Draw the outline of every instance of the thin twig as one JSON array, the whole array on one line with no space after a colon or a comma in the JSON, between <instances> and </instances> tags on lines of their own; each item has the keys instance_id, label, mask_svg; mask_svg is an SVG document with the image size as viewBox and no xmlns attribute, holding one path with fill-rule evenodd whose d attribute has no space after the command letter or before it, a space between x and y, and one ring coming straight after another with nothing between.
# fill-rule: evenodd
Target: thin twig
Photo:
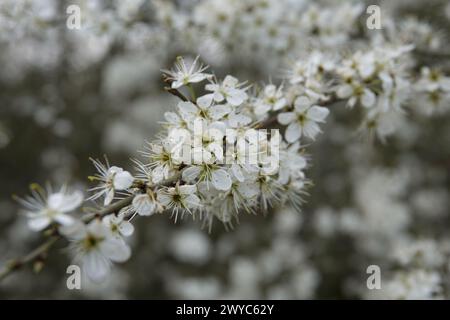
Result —
<instances>
[{"instance_id":1,"label":"thin twig","mask_svg":"<svg viewBox=\"0 0 450 320\"><path fill-rule=\"evenodd\" d=\"M55 235L45 242L23 257L21 258L15 259L9 262L0 272L0 281L1 281L14 271L15 271L21 268L25 265L34 261L39 258L47 252L62 236Z\"/></svg>"}]
</instances>

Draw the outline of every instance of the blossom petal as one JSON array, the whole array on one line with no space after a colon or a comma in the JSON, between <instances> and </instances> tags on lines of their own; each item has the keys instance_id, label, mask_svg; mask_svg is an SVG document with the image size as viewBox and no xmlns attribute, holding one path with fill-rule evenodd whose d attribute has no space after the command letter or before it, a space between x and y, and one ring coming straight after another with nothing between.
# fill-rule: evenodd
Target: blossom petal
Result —
<instances>
[{"instance_id":1,"label":"blossom petal","mask_svg":"<svg viewBox=\"0 0 450 320\"><path fill-rule=\"evenodd\" d=\"M111 188L106 191L106 195L104 201L104 205L106 206L110 204L114 198L114 190L115 189Z\"/></svg>"},{"instance_id":2,"label":"blossom petal","mask_svg":"<svg viewBox=\"0 0 450 320\"><path fill-rule=\"evenodd\" d=\"M184 201L189 208L194 208L199 206L200 204L200 200L197 195L193 194L189 194L184 200Z\"/></svg>"},{"instance_id":3,"label":"blossom petal","mask_svg":"<svg viewBox=\"0 0 450 320\"><path fill-rule=\"evenodd\" d=\"M198 106L202 109L206 109L210 107L213 101L214 94L208 94L203 96L202 96L197 99L196 101Z\"/></svg>"},{"instance_id":4,"label":"blossom petal","mask_svg":"<svg viewBox=\"0 0 450 320\"><path fill-rule=\"evenodd\" d=\"M40 231L44 229L51 223L51 219L47 216L38 216L36 217L30 218L30 220L28 220L28 225L32 231Z\"/></svg>"},{"instance_id":5,"label":"blossom petal","mask_svg":"<svg viewBox=\"0 0 450 320\"><path fill-rule=\"evenodd\" d=\"M238 189L239 193L244 197L247 199L251 199L256 197L259 193L259 186L255 183L248 183L244 182L244 183L239 184Z\"/></svg>"},{"instance_id":6,"label":"blossom petal","mask_svg":"<svg viewBox=\"0 0 450 320\"><path fill-rule=\"evenodd\" d=\"M182 177L183 180L187 182L191 182L195 181L198 176L199 176L201 171L200 167L194 166L190 167L189 167L183 170Z\"/></svg>"},{"instance_id":7,"label":"blossom petal","mask_svg":"<svg viewBox=\"0 0 450 320\"><path fill-rule=\"evenodd\" d=\"M353 88L352 86L348 84L343 84L345 85L340 86L337 91L337 96L340 98L347 98L351 96L353 92Z\"/></svg>"},{"instance_id":8,"label":"blossom petal","mask_svg":"<svg viewBox=\"0 0 450 320\"><path fill-rule=\"evenodd\" d=\"M110 271L111 264L109 260L99 252L94 250L86 253L86 254L83 258L83 269L91 280L95 282L101 282L105 280Z\"/></svg>"},{"instance_id":9,"label":"blossom petal","mask_svg":"<svg viewBox=\"0 0 450 320\"><path fill-rule=\"evenodd\" d=\"M172 112L165 112L164 115L165 120L172 124L178 124L180 122L180 118L176 113Z\"/></svg>"},{"instance_id":10,"label":"blossom petal","mask_svg":"<svg viewBox=\"0 0 450 320\"><path fill-rule=\"evenodd\" d=\"M242 182L246 179L245 178L239 165L235 164L232 164L231 167L231 171L236 179L241 182Z\"/></svg>"},{"instance_id":11,"label":"blossom petal","mask_svg":"<svg viewBox=\"0 0 450 320\"><path fill-rule=\"evenodd\" d=\"M301 136L302 134L302 129L298 122L292 122L287 128L285 135L286 140L290 143L297 141Z\"/></svg>"},{"instance_id":12,"label":"blossom petal","mask_svg":"<svg viewBox=\"0 0 450 320\"><path fill-rule=\"evenodd\" d=\"M365 89L363 94L361 98L361 103L364 107L368 108L374 105L376 101L376 97L374 93L370 90L369 89Z\"/></svg>"},{"instance_id":13,"label":"blossom petal","mask_svg":"<svg viewBox=\"0 0 450 320\"><path fill-rule=\"evenodd\" d=\"M295 110L300 113L301 113L307 110L311 105L311 101L308 97L304 96L299 96L295 101Z\"/></svg>"},{"instance_id":14,"label":"blossom petal","mask_svg":"<svg viewBox=\"0 0 450 320\"><path fill-rule=\"evenodd\" d=\"M115 262L124 262L128 260L131 255L131 251L128 245L121 239L110 238L101 242L99 246L102 253L108 258Z\"/></svg>"},{"instance_id":15,"label":"blossom petal","mask_svg":"<svg viewBox=\"0 0 450 320\"><path fill-rule=\"evenodd\" d=\"M196 117L198 110L198 108L191 102L179 102L177 106L178 110L180 114L184 120L190 120Z\"/></svg>"},{"instance_id":16,"label":"blossom petal","mask_svg":"<svg viewBox=\"0 0 450 320\"><path fill-rule=\"evenodd\" d=\"M80 191L76 191L71 194L68 194L64 196L63 203L59 205L59 210L63 212L69 212L75 209L80 206L83 201L84 197L82 192Z\"/></svg>"},{"instance_id":17,"label":"blossom petal","mask_svg":"<svg viewBox=\"0 0 450 320\"><path fill-rule=\"evenodd\" d=\"M251 118L241 114L237 114L233 113L228 116L228 123L231 127L235 128L246 125L250 123L251 123Z\"/></svg>"},{"instance_id":18,"label":"blossom petal","mask_svg":"<svg viewBox=\"0 0 450 320\"><path fill-rule=\"evenodd\" d=\"M232 110L230 106L228 105L217 105L212 107L211 107L208 114L215 120L218 120L222 118L226 115L230 113Z\"/></svg>"},{"instance_id":19,"label":"blossom petal","mask_svg":"<svg viewBox=\"0 0 450 320\"><path fill-rule=\"evenodd\" d=\"M183 185L178 188L180 194L187 195L195 193L197 191L197 187L194 185Z\"/></svg>"},{"instance_id":20,"label":"blossom petal","mask_svg":"<svg viewBox=\"0 0 450 320\"><path fill-rule=\"evenodd\" d=\"M135 211L141 216L149 216L153 214L155 210L156 206L154 202L147 194L141 194L137 195L133 198L132 205Z\"/></svg>"},{"instance_id":21,"label":"blossom petal","mask_svg":"<svg viewBox=\"0 0 450 320\"><path fill-rule=\"evenodd\" d=\"M248 96L243 90L235 89L230 89L227 97L227 101L233 106L238 106L242 104L248 97Z\"/></svg>"},{"instance_id":22,"label":"blossom petal","mask_svg":"<svg viewBox=\"0 0 450 320\"><path fill-rule=\"evenodd\" d=\"M276 86L272 84L270 84L266 86L264 90L264 95L268 97L272 97L275 96L276 90Z\"/></svg>"},{"instance_id":23,"label":"blossom petal","mask_svg":"<svg viewBox=\"0 0 450 320\"><path fill-rule=\"evenodd\" d=\"M54 220L60 224L63 225L67 226L73 224L75 220L71 216L62 213L55 216L54 215Z\"/></svg>"},{"instance_id":24,"label":"blossom petal","mask_svg":"<svg viewBox=\"0 0 450 320\"><path fill-rule=\"evenodd\" d=\"M120 233L124 236L126 236L127 237L132 235L134 231L134 226L128 221L123 221L119 226Z\"/></svg>"},{"instance_id":25,"label":"blossom petal","mask_svg":"<svg viewBox=\"0 0 450 320\"><path fill-rule=\"evenodd\" d=\"M228 191L231 187L232 183L230 175L224 170L223 169L219 169L214 171L213 170L211 180L214 187L218 190L224 191Z\"/></svg>"},{"instance_id":26,"label":"blossom petal","mask_svg":"<svg viewBox=\"0 0 450 320\"><path fill-rule=\"evenodd\" d=\"M277 111L283 108L287 105L287 101L286 98L282 98L278 100L274 105L273 110L276 111Z\"/></svg>"},{"instance_id":27,"label":"blossom petal","mask_svg":"<svg viewBox=\"0 0 450 320\"><path fill-rule=\"evenodd\" d=\"M280 113L277 118L278 122L283 125L287 125L295 120L295 113L293 112L287 112L285 113Z\"/></svg>"},{"instance_id":28,"label":"blossom petal","mask_svg":"<svg viewBox=\"0 0 450 320\"><path fill-rule=\"evenodd\" d=\"M117 190L123 190L129 188L133 183L134 179L132 175L127 171L122 171L124 172L117 173L115 176L113 181L114 187Z\"/></svg>"},{"instance_id":29,"label":"blossom petal","mask_svg":"<svg viewBox=\"0 0 450 320\"><path fill-rule=\"evenodd\" d=\"M314 106L308 110L307 113L308 118L309 118L317 122L324 122L325 118L327 117L329 113L329 109L327 108L316 106Z\"/></svg>"},{"instance_id":30,"label":"blossom petal","mask_svg":"<svg viewBox=\"0 0 450 320\"><path fill-rule=\"evenodd\" d=\"M303 130L304 135L312 139L315 139L316 135L321 132L319 125L315 122L311 121L309 121L304 125Z\"/></svg>"}]
</instances>

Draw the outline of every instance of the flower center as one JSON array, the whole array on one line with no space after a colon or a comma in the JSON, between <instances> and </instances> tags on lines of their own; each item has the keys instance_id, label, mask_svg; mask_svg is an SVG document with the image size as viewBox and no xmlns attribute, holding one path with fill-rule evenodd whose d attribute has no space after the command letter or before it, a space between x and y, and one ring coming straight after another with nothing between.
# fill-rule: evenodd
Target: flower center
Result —
<instances>
[{"instance_id":1,"label":"flower center","mask_svg":"<svg viewBox=\"0 0 450 320\"><path fill-rule=\"evenodd\" d=\"M98 238L90 234L83 240L83 246L86 250L90 250L98 246L99 243L103 240L102 238Z\"/></svg>"},{"instance_id":2,"label":"flower center","mask_svg":"<svg viewBox=\"0 0 450 320\"><path fill-rule=\"evenodd\" d=\"M306 118L305 114L301 113L303 114L299 114L297 120L298 118L298 122L303 125L305 123L306 119Z\"/></svg>"}]
</instances>

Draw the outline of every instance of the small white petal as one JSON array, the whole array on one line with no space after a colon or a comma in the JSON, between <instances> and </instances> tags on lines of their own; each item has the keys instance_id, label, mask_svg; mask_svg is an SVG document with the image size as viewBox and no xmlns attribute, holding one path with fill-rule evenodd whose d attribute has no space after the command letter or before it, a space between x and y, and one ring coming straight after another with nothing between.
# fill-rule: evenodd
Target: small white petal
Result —
<instances>
[{"instance_id":1,"label":"small white petal","mask_svg":"<svg viewBox=\"0 0 450 320\"><path fill-rule=\"evenodd\" d=\"M83 259L83 269L91 280L95 282L101 282L105 280L110 271L111 264L109 260L99 252L95 250L87 252Z\"/></svg>"},{"instance_id":2,"label":"small white petal","mask_svg":"<svg viewBox=\"0 0 450 320\"><path fill-rule=\"evenodd\" d=\"M251 123L251 118L243 115L241 114L237 114L233 113L228 116L228 123L231 127L235 128L246 125L250 123Z\"/></svg>"},{"instance_id":3,"label":"small white petal","mask_svg":"<svg viewBox=\"0 0 450 320\"><path fill-rule=\"evenodd\" d=\"M301 113L308 109L311 105L311 101L308 97L304 96L300 96L302 97L298 97L295 101L295 110L300 113Z\"/></svg>"},{"instance_id":4,"label":"small white petal","mask_svg":"<svg viewBox=\"0 0 450 320\"><path fill-rule=\"evenodd\" d=\"M177 81L172 82L171 87L175 89L177 89L183 86L184 85L183 81L179 80L175 80Z\"/></svg>"},{"instance_id":5,"label":"small white petal","mask_svg":"<svg viewBox=\"0 0 450 320\"><path fill-rule=\"evenodd\" d=\"M236 179L241 182L242 182L246 179L245 178L239 165L235 164L232 164L231 169L231 171Z\"/></svg>"},{"instance_id":6,"label":"small white petal","mask_svg":"<svg viewBox=\"0 0 450 320\"><path fill-rule=\"evenodd\" d=\"M156 206L156 205L152 199L146 194L140 194L138 195L137 195L133 198L132 205L135 211L141 216L149 216L153 214L155 210Z\"/></svg>"},{"instance_id":7,"label":"small white petal","mask_svg":"<svg viewBox=\"0 0 450 320\"><path fill-rule=\"evenodd\" d=\"M164 115L164 117L169 123L174 124L178 124L180 122L180 118L176 113L172 112L165 112Z\"/></svg>"},{"instance_id":8,"label":"small white petal","mask_svg":"<svg viewBox=\"0 0 450 320\"><path fill-rule=\"evenodd\" d=\"M197 104L200 108L205 109L209 108L211 106L213 99L214 94L209 94L202 96L197 99Z\"/></svg>"},{"instance_id":9,"label":"small white petal","mask_svg":"<svg viewBox=\"0 0 450 320\"><path fill-rule=\"evenodd\" d=\"M337 96L340 98L346 98L350 97L353 93L353 87L350 85L347 84L340 86L337 91Z\"/></svg>"},{"instance_id":10,"label":"small white petal","mask_svg":"<svg viewBox=\"0 0 450 320\"><path fill-rule=\"evenodd\" d=\"M132 175L127 171L122 171L124 172L117 173L115 176L113 181L114 187L117 190L121 190L128 189L133 183L134 179Z\"/></svg>"},{"instance_id":11,"label":"small white petal","mask_svg":"<svg viewBox=\"0 0 450 320\"><path fill-rule=\"evenodd\" d=\"M56 193L49 195L47 201L49 209L50 208L54 210L59 211L60 209L64 204L65 197L63 192L60 192Z\"/></svg>"},{"instance_id":12,"label":"small white petal","mask_svg":"<svg viewBox=\"0 0 450 320\"><path fill-rule=\"evenodd\" d=\"M109 188L111 189L107 190L105 199L104 200L104 205L106 206L110 204L114 198L114 190L113 188Z\"/></svg>"},{"instance_id":13,"label":"small white petal","mask_svg":"<svg viewBox=\"0 0 450 320\"><path fill-rule=\"evenodd\" d=\"M68 194L64 196L64 202L59 206L59 210L63 212L69 212L75 209L80 206L84 199L83 194L81 191L76 191L71 194Z\"/></svg>"},{"instance_id":14,"label":"small white petal","mask_svg":"<svg viewBox=\"0 0 450 320\"><path fill-rule=\"evenodd\" d=\"M194 166L190 167L189 167L183 170L182 175L182 179L187 182L194 182L200 174L201 170L200 167Z\"/></svg>"},{"instance_id":15,"label":"small white petal","mask_svg":"<svg viewBox=\"0 0 450 320\"><path fill-rule=\"evenodd\" d=\"M161 204L162 205L166 207L169 206L172 201L172 197L169 195L161 193L158 193L158 200Z\"/></svg>"},{"instance_id":16,"label":"small white petal","mask_svg":"<svg viewBox=\"0 0 450 320\"><path fill-rule=\"evenodd\" d=\"M78 220L75 220L73 224L62 226L58 228L59 232L63 235L70 239L75 240L80 240L86 237L87 231L86 225L82 222Z\"/></svg>"},{"instance_id":17,"label":"small white petal","mask_svg":"<svg viewBox=\"0 0 450 320\"><path fill-rule=\"evenodd\" d=\"M287 112L285 113L280 113L277 118L279 123L283 125L287 125L295 120L295 113L291 112Z\"/></svg>"},{"instance_id":18,"label":"small white petal","mask_svg":"<svg viewBox=\"0 0 450 320\"><path fill-rule=\"evenodd\" d=\"M364 107L368 108L374 105L376 101L376 97L374 93L370 90L365 88L363 96L361 98L361 103Z\"/></svg>"},{"instance_id":19,"label":"small white petal","mask_svg":"<svg viewBox=\"0 0 450 320\"><path fill-rule=\"evenodd\" d=\"M128 245L121 239L110 238L101 242L99 245L101 253L105 255L108 258L115 262L124 262L128 260L131 255L131 251Z\"/></svg>"},{"instance_id":20,"label":"small white petal","mask_svg":"<svg viewBox=\"0 0 450 320\"><path fill-rule=\"evenodd\" d=\"M232 183L230 175L224 170L223 169L219 169L214 171L213 171L211 179L211 181L214 187L218 190L224 191L228 191L231 187Z\"/></svg>"},{"instance_id":21,"label":"small white petal","mask_svg":"<svg viewBox=\"0 0 450 320\"><path fill-rule=\"evenodd\" d=\"M274 111L277 111L283 108L287 105L287 100L285 98L281 98L283 99L278 100L275 104L273 108Z\"/></svg>"},{"instance_id":22,"label":"small white petal","mask_svg":"<svg viewBox=\"0 0 450 320\"><path fill-rule=\"evenodd\" d=\"M206 79L207 78L205 74L201 73L196 73L192 75L189 78L189 82L191 83L195 83L200 82Z\"/></svg>"},{"instance_id":23,"label":"small white petal","mask_svg":"<svg viewBox=\"0 0 450 320\"><path fill-rule=\"evenodd\" d=\"M40 231L44 229L51 223L51 219L49 217L45 216L39 216L31 218L28 222L28 226L29 226L31 230L36 231Z\"/></svg>"},{"instance_id":24,"label":"small white petal","mask_svg":"<svg viewBox=\"0 0 450 320\"><path fill-rule=\"evenodd\" d=\"M292 122L287 128L285 135L287 142L292 143L296 141L301 138L302 133L302 129L298 122Z\"/></svg>"},{"instance_id":25,"label":"small white petal","mask_svg":"<svg viewBox=\"0 0 450 320\"><path fill-rule=\"evenodd\" d=\"M264 90L264 95L268 97L273 97L275 95L276 91L276 86L272 84L270 84L266 86Z\"/></svg>"},{"instance_id":26,"label":"small white petal","mask_svg":"<svg viewBox=\"0 0 450 320\"><path fill-rule=\"evenodd\" d=\"M238 190L241 195L247 199L251 199L257 196L258 195L260 190L259 189L258 185L254 183L242 183L238 185Z\"/></svg>"},{"instance_id":27,"label":"small white petal","mask_svg":"<svg viewBox=\"0 0 450 320\"><path fill-rule=\"evenodd\" d=\"M263 115L267 113L271 110L271 105L264 103L260 103L256 105L254 110L255 114L259 116Z\"/></svg>"},{"instance_id":28,"label":"small white petal","mask_svg":"<svg viewBox=\"0 0 450 320\"><path fill-rule=\"evenodd\" d=\"M306 122L303 128L303 133L310 138L313 139L321 132L320 128L317 123L312 121L307 121L309 122Z\"/></svg>"},{"instance_id":29,"label":"small white petal","mask_svg":"<svg viewBox=\"0 0 450 320\"><path fill-rule=\"evenodd\" d=\"M56 215L54 218L55 221L62 225L68 226L74 223L74 218L66 214L61 213L61 214Z\"/></svg>"},{"instance_id":30,"label":"small white petal","mask_svg":"<svg viewBox=\"0 0 450 320\"><path fill-rule=\"evenodd\" d=\"M226 115L230 113L232 110L230 106L228 105L217 105L210 108L208 113L214 120L218 120L222 118Z\"/></svg>"},{"instance_id":31,"label":"small white petal","mask_svg":"<svg viewBox=\"0 0 450 320\"><path fill-rule=\"evenodd\" d=\"M327 108L316 106L314 106L308 110L307 113L307 117L317 122L324 122L325 118L327 117L329 113L329 109Z\"/></svg>"},{"instance_id":32,"label":"small white petal","mask_svg":"<svg viewBox=\"0 0 450 320\"><path fill-rule=\"evenodd\" d=\"M198 207L200 204L200 200L197 195L193 194L189 194L184 200L185 204L186 202L187 207L192 208Z\"/></svg>"},{"instance_id":33,"label":"small white petal","mask_svg":"<svg viewBox=\"0 0 450 320\"><path fill-rule=\"evenodd\" d=\"M184 120L189 120L195 118L197 114L198 110L196 106L191 102L179 102L177 106L179 112Z\"/></svg>"},{"instance_id":34,"label":"small white petal","mask_svg":"<svg viewBox=\"0 0 450 320\"><path fill-rule=\"evenodd\" d=\"M238 85L238 79L230 75L227 75L224 79L222 83L224 87L234 87Z\"/></svg>"},{"instance_id":35,"label":"small white petal","mask_svg":"<svg viewBox=\"0 0 450 320\"><path fill-rule=\"evenodd\" d=\"M242 104L248 97L246 93L243 90L233 89L228 90L230 91L229 95L227 97L227 101L233 106L238 106Z\"/></svg>"},{"instance_id":36,"label":"small white petal","mask_svg":"<svg viewBox=\"0 0 450 320\"><path fill-rule=\"evenodd\" d=\"M181 185L183 186L179 186L178 191L179 189L180 194L187 195L195 193L197 190L196 186L194 185Z\"/></svg>"},{"instance_id":37,"label":"small white petal","mask_svg":"<svg viewBox=\"0 0 450 320\"><path fill-rule=\"evenodd\" d=\"M132 235L134 231L134 227L131 223L127 221L123 221L119 226L120 233L124 236L126 236L127 237Z\"/></svg>"}]
</instances>

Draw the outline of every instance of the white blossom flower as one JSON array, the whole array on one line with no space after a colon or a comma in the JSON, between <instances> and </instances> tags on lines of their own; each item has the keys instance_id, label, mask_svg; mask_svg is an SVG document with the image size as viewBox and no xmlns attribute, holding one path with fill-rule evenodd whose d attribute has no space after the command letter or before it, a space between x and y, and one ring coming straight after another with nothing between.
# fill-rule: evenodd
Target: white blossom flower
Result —
<instances>
[{"instance_id":1,"label":"white blossom flower","mask_svg":"<svg viewBox=\"0 0 450 320\"><path fill-rule=\"evenodd\" d=\"M157 143L147 143L144 148L144 150L139 152L149 161L148 167L152 169L149 174L152 182L158 183L173 176L181 163L180 159L174 156L174 147L176 146L175 142L167 139L158 141Z\"/></svg>"},{"instance_id":2,"label":"white blossom flower","mask_svg":"<svg viewBox=\"0 0 450 320\"><path fill-rule=\"evenodd\" d=\"M277 111L283 108L287 105L287 101L284 95L283 88L281 85L278 89L274 84L270 84L265 86L262 97L255 102L255 115L263 115L272 110Z\"/></svg>"},{"instance_id":3,"label":"white blossom flower","mask_svg":"<svg viewBox=\"0 0 450 320\"><path fill-rule=\"evenodd\" d=\"M192 213L192 210L197 209L201 204L200 198L196 195L197 187L194 185L181 185L177 184L175 187L163 188L158 190L157 195L158 200L164 208L172 211L172 215L174 215L176 220L179 212L188 211L186 212Z\"/></svg>"},{"instance_id":4,"label":"white blossom flower","mask_svg":"<svg viewBox=\"0 0 450 320\"><path fill-rule=\"evenodd\" d=\"M47 191L36 184L30 186L32 196L28 196L23 199L19 198L17 199L26 209L26 214L29 219L28 224L33 231L40 231L46 228L52 223L56 223L62 225L69 225L74 223L75 219L67 214L80 206L83 201L83 194L79 191L69 192L64 186L57 192L53 192L49 186Z\"/></svg>"},{"instance_id":5,"label":"white blossom flower","mask_svg":"<svg viewBox=\"0 0 450 320\"><path fill-rule=\"evenodd\" d=\"M416 83L417 89L425 91L430 91L441 90L446 92L450 92L450 77L446 77L443 73L435 69L431 69L427 67L423 67L421 71L421 75L420 79Z\"/></svg>"},{"instance_id":6,"label":"white blossom flower","mask_svg":"<svg viewBox=\"0 0 450 320\"><path fill-rule=\"evenodd\" d=\"M211 91L212 93L205 96L204 97L209 100L221 103L225 100L232 106L240 106L249 96L245 93L246 89L241 89L243 84L239 83L238 79L234 78L233 76L227 75L224 80L220 83L211 83L206 85L205 88L207 91Z\"/></svg>"},{"instance_id":7,"label":"white blossom flower","mask_svg":"<svg viewBox=\"0 0 450 320\"><path fill-rule=\"evenodd\" d=\"M232 182L230 174L226 170L219 166L212 164L202 164L204 165L192 166L187 168L183 170L182 176L184 181L189 182L195 182L193 181L201 182L205 181L209 187L210 183L215 189L223 191L227 191L231 188Z\"/></svg>"},{"instance_id":8,"label":"white blossom flower","mask_svg":"<svg viewBox=\"0 0 450 320\"><path fill-rule=\"evenodd\" d=\"M196 104L189 102L180 102L177 107L179 113L181 117L187 125L188 128L192 130L193 129L194 121L199 118L207 120L219 120L228 114L232 111L231 107L228 105L214 105L212 101L206 96L202 96L197 99Z\"/></svg>"},{"instance_id":9,"label":"white blossom flower","mask_svg":"<svg viewBox=\"0 0 450 320\"><path fill-rule=\"evenodd\" d=\"M278 182L284 185L288 183L290 178L295 178L302 174L302 171L306 168L307 162L304 156L299 152L300 148L300 142L295 142L285 150L284 147L280 153L280 166L278 174Z\"/></svg>"},{"instance_id":10,"label":"white blossom flower","mask_svg":"<svg viewBox=\"0 0 450 320\"><path fill-rule=\"evenodd\" d=\"M131 250L122 238L112 233L108 225L97 219L86 225L80 222L68 227L64 227L60 228L60 232L67 237L72 242L71 246L75 254L75 261L80 262L83 270L91 281L99 282L104 281L110 272L112 262L124 262L128 260L131 254ZM130 228L124 227L125 233L130 233Z\"/></svg>"},{"instance_id":11,"label":"white blossom flower","mask_svg":"<svg viewBox=\"0 0 450 320\"><path fill-rule=\"evenodd\" d=\"M113 214L103 217L102 222L105 225L109 228L112 234L113 235L119 237L119 238L124 237L128 237L132 235L134 231L134 227L130 222L125 219L125 214L126 213L122 212L117 215L117 216Z\"/></svg>"},{"instance_id":12,"label":"white blossom flower","mask_svg":"<svg viewBox=\"0 0 450 320\"><path fill-rule=\"evenodd\" d=\"M313 140L321 131L317 123L324 122L329 113L327 108L312 105L312 101L304 96L298 98L295 102L294 111L290 112L280 113L278 116L278 122L283 125L288 125L285 135L286 140L290 143L297 141L303 134Z\"/></svg>"},{"instance_id":13,"label":"white blossom flower","mask_svg":"<svg viewBox=\"0 0 450 320\"><path fill-rule=\"evenodd\" d=\"M128 171L124 171L122 168L114 166L110 167L107 160L106 165L103 164L97 160L91 159L98 172L96 175L90 177L91 180L97 180L100 182L99 186L90 189L88 190L96 192L88 200L95 200L103 196L104 196L104 204L105 206L111 203L114 198L115 191L125 190L131 187L133 183L134 179L132 175Z\"/></svg>"},{"instance_id":14,"label":"white blossom flower","mask_svg":"<svg viewBox=\"0 0 450 320\"><path fill-rule=\"evenodd\" d=\"M363 107L369 108L373 106L376 101L376 97L375 93L371 90L364 87L364 85L360 83L353 82L351 83L346 83L339 86L337 90L337 95L339 98L348 99L347 105L351 108L355 106L358 101L360 102Z\"/></svg>"},{"instance_id":15,"label":"white blossom flower","mask_svg":"<svg viewBox=\"0 0 450 320\"><path fill-rule=\"evenodd\" d=\"M149 216L153 214L157 211L158 207L158 203L156 201L155 196L151 190L148 190L148 192L144 194L138 194L134 196L131 207L131 210L137 213L138 215L143 216Z\"/></svg>"},{"instance_id":16,"label":"white blossom flower","mask_svg":"<svg viewBox=\"0 0 450 320\"><path fill-rule=\"evenodd\" d=\"M416 92L415 105L416 103L416 110L424 114L429 116L435 113L438 114L442 114L448 110L449 110L450 100L450 77L443 76L443 73L437 70L424 67L421 71L421 76L414 85L414 88Z\"/></svg>"},{"instance_id":17,"label":"white blossom flower","mask_svg":"<svg viewBox=\"0 0 450 320\"><path fill-rule=\"evenodd\" d=\"M191 83L197 83L206 79L211 76L204 72L207 68L207 66L197 65L199 57L198 55L189 67L182 57L177 57L177 59L174 70L163 70L163 72L167 74L169 80L173 81L171 87L176 89L187 85Z\"/></svg>"}]
</instances>

